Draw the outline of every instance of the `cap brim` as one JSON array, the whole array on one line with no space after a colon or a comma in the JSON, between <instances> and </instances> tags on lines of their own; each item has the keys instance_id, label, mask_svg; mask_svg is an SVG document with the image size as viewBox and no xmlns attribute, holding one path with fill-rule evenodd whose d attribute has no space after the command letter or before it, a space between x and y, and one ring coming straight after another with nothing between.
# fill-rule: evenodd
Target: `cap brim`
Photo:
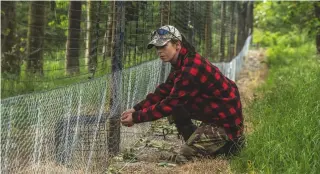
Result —
<instances>
[{"instance_id":1,"label":"cap brim","mask_svg":"<svg viewBox=\"0 0 320 174\"><path fill-rule=\"evenodd\" d=\"M165 40L161 39L155 39L150 42L149 43L147 46L147 49L151 49L153 46L161 46L159 47L163 46L168 43L171 39L163 39Z\"/></svg>"}]
</instances>

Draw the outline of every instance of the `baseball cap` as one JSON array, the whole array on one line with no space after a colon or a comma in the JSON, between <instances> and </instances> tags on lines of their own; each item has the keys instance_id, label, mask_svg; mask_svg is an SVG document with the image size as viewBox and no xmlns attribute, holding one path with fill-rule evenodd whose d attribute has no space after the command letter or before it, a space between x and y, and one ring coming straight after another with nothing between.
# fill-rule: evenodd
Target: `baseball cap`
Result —
<instances>
[{"instance_id":1,"label":"baseball cap","mask_svg":"<svg viewBox=\"0 0 320 174\"><path fill-rule=\"evenodd\" d=\"M147 48L149 49L153 47L154 46L163 46L169 42L170 40L175 38L181 41L182 41L182 37L180 32L174 27L170 25L166 25L159 28L151 33L151 40L148 45Z\"/></svg>"}]
</instances>

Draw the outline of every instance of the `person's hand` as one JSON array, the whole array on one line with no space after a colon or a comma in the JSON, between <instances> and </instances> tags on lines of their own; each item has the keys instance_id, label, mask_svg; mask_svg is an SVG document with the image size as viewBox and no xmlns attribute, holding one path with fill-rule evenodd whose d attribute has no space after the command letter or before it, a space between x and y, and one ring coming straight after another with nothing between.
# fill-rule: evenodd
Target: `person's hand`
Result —
<instances>
[{"instance_id":1,"label":"person's hand","mask_svg":"<svg viewBox=\"0 0 320 174\"><path fill-rule=\"evenodd\" d=\"M121 117L121 121L122 125L129 127L133 126L134 125L132 115L132 113L128 113L130 112L126 113L123 113Z\"/></svg>"},{"instance_id":2,"label":"person's hand","mask_svg":"<svg viewBox=\"0 0 320 174\"><path fill-rule=\"evenodd\" d=\"M132 113L136 111L132 108L130 109L129 109L123 112L121 115L122 116L128 113Z\"/></svg>"}]
</instances>

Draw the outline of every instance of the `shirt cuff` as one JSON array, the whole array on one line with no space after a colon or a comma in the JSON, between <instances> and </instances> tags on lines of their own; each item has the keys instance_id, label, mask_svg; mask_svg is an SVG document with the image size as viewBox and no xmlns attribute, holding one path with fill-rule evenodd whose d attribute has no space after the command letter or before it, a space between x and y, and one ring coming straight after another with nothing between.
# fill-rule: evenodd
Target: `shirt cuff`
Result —
<instances>
[{"instance_id":1,"label":"shirt cuff","mask_svg":"<svg viewBox=\"0 0 320 174\"><path fill-rule=\"evenodd\" d=\"M141 123L141 122L139 118L140 112L142 111L136 111L132 113L132 118L134 123Z\"/></svg>"},{"instance_id":2,"label":"shirt cuff","mask_svg":"<svg viewBox=\"0 0 320 174\"><path fill-rule=\"evenodd\" d=\"M132 108L136 111L138 111L142 109L142 107L138 104L136 105Z\"/></svg>"}]
</instances>

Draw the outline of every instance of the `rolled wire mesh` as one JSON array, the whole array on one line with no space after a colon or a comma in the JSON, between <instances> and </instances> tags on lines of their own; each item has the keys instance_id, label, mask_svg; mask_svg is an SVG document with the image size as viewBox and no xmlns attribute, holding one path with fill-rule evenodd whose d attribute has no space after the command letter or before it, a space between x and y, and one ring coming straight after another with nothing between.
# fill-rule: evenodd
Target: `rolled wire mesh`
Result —
<instances>
[{"instance_id":1,"label":"rolled wire mesh","mask_svg":"<svg viewBox=\"0 0 320 174\"><path fill-rule=\"evenodd\" d=\"M2 72L2 96L1 105L1 171L5 173L49 173L53 172L72 173L88 173L105 171L112 157L127 147L132 147L138 139L150 129L150 123L140 124L128 128L120 126L119 118L122 111L131 108L140 101L159 84L165 80L170 71L170 64L159 61L154 51L145 49L150 37L150 32L162 25L170 24L176 26L196 48L199 53L209 58L225 75L234 81L239 72L250 42L250 36L245 43L242 36L246 31L241 22L245 21L243 8L245 4L241 2L199 2L195 1L181 2L160 2L142 1L119 2L111 1L107 2L89 1L76 4L67 2L44 3L14 2L1 2L7 22L2 30L11 31L13 23L18 26L17 35L22 42L9 50L5 47L6 54L2 54L2 60L7 61L8 58L17 58L22 65L18 75L12 71ZM31 26L41 28L27 21L27 14L21 16L21 12L40 7L47 10L46 18L51 20L44 28L44 35L36 35L26 36ZM27 55L22 50L26 47L28 38L43 40L42 44L35 48L28 46L31 51L43 50L42 67L29 65L33 71L41 71L40 76L30 72L26 62L30 62L39 57ZM69 47L80 52L73 58L79 60L77 66L66 67L66 61L68 53L64 44L73 39L79 41L78 47ZM73 11L77 16L72 21L78 21L79 28L71 28L63 22ZM31 10L29 17L35 17L35 21L41 17L41 11ZM15 18L10 18L9 13L13 9L20 11ZM78 32L77 38L68 38L70 30ZM53 89L53 90L31 93L33 91ZM26 94L21 96L7 97L19 94ZM15 51L16 47L20 49L20 52Z\"/></svg>"}]
</instances>

